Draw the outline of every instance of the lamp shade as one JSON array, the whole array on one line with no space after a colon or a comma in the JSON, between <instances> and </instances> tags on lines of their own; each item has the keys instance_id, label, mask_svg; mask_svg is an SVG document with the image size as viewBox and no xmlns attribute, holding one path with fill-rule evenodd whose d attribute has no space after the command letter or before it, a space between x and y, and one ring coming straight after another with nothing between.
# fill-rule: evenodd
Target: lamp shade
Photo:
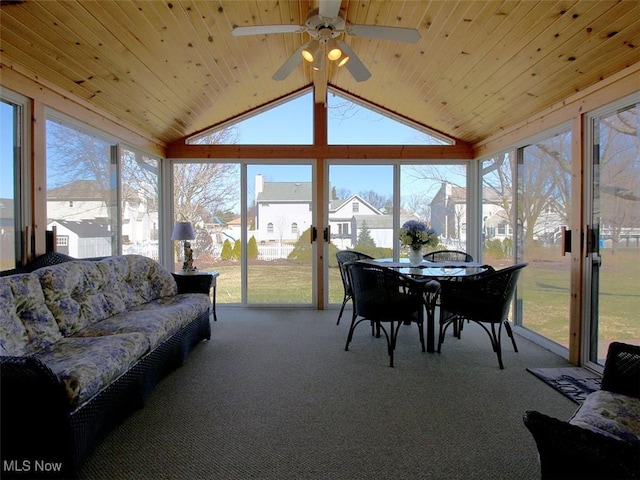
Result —
<instances>
[{"instance_id":1,"label":"lamp shade","mask_svg":"<svg viewBox=\"0 0 640 480\"><path fill-rule=\"evenodd\" d=\"M335 38L329 38L327 45L327 57L330 61L334 61L339 59L342 57L343 53L336 41Z\"/></svg>"},{"instance_id":2,"label":"lamp shade","mask_svg":"<svg viewBox=\"0 0 640 480\"><path fill-rule=\"evenodd\" d=\"M320 45L318 40L314 39L302 50L301 55L307 62L312 63L317 55L320 49Z\"/></svg>"},{"instance_id":3,"label":"lamp shade","mask_svg":"<svg viewBox=\"0 0 640 480\"><path fill-rule=\"evenodd\" d=\"M196 238L195 232L191 223L192 222L176 222L172 233L171 240L192 240Z\"/></svg>"}]
</instances>

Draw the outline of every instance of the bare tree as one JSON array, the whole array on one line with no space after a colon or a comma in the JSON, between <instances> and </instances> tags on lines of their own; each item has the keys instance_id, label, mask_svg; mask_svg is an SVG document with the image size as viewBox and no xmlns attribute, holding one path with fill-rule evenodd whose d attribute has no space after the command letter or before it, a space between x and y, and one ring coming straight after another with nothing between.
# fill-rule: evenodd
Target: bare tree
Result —
<instances>
[{"instance_id":1,"label":"bare tree","mask_svg":"<svg viewBox=\"0 0 640 480\"><path fill-rule=\"evenodd\" d=\"M363 191L358 194L361 198L377 209L383 211L391 208L392 202L390 198L383 195L377 192L372 190Z\"/></svg>"}]
</instances>

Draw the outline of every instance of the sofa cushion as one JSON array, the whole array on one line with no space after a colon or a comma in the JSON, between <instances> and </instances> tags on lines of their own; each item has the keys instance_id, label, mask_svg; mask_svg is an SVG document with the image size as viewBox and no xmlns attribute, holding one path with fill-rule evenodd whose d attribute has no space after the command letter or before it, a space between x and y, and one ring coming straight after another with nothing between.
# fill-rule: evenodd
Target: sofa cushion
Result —
<instances>
[{"instance_id":1,"label":"sofa cushion","mask_svg":"<svg viewBox=\"0 0 640 480\"><path fill-rule=\"evenodd\" d=\"M176 281L168 270L158 263L146 257L137 255L127 255L125 257L129 264L129 274L128 283L136 292L140 296L140 301L136 303L138 305L164 297L176 295L178 293Z\"/></svg>"},{"instance_id":2,"label":"sofa cushion","mask_svg":"<svg viewBox=\"0 0 640 480\"><path fill-rule=\"evenodd\" d=\"M144 334L150 344L151 350L157 346L202 313L207 311L210 305L208 296L201 294L181 294L173 297L166 297L133 307L128 311L113 316L95 323L80 331L75 335L84 337L108 335L116 333L137 332Z\"/></svg>"},{"instance_id":3,"label":"sofa cushion","mask_svg":"<svg viewBox=\"0 0 640 480\"><path fill-rule=\"evenodd\" d=\"M47 306L54 315L61 331L64 336L70 336L90 324L125 310L125 304L121 297L121 293L113 266L109 263L90 261L74 261L38 269L34 273L39 277Z\"/></svg>"},{"instance_id":4,"label":"sofa cushion","mask_svg":"<svg viewBox=\"0 0 640 480\"><path fill-rule=\"evenodd\" d=\"M128 370L149 350L149 343L141 333L125 333L106 336L85 338L79 337L72 337L64 338L52 345L37 352L34 356L43 361L56 375L63 382L72 408L80 406Z\"/></svg>"},{"instance_id":5,"label":"sofa cushion","mask_svg":"<svg viewBox=\"0 0 640 480\"><path fill-rule=\"evenodd\" d=\"M583 403L570 419L569 423L610 437L640 445L640 398L623 395L603 390L599 390L588 395Z\"/></svg>"},{"instance_id":6,"label":"sofa cushion","mask_svg":"<svg viewBox=\"0 0 640 480\"><path fill-rule=\"evenodd\" d=\"M177 285L170 272L160 264L150 258L138 255L124 255L117 260L115 270L121 292L121 297L125 303L127 310L133 307L160 298L178 294ZM122 263L124 259L127 263L126 269Z\"/></svg>"},{"instance_id":7,"label":"sofa cushion","mask_svg":"<svg viewBox=\"0 0 640 480\"><path fill-rule=\"evenodd\" d=\"M3 355L19 356L29 354L47 346L63 337L53 315L46 305L42 290L37 276L28 273L14 275L0 278L0 350Z\"/></svg>"}]
</instances>

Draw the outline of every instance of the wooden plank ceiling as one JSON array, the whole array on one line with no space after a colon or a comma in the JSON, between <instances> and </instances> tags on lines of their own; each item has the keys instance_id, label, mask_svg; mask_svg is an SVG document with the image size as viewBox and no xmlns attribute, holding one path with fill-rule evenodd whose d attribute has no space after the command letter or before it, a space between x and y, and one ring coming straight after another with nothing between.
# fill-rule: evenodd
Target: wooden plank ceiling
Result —
<instances>
[{"instance_id":1,"label":"wooden plank ceiling","mask_svg":"<svg viewBox=\"0 0 640 480\"><path fill-rule=\"evenodd\" d=\"M166 144L251 111L313 84L312 70L302 62L283 82L270 78L298 47L310 39L307 32L236 37L231 32L235 26L282 24L301 25L318 2L273 0L231 1L200 0L36 1L2 1L0 21L1 59L4 68L11 68L45 81L90 102L129 125ZM349 23L417 28L422 39L416 44L341 35L373 75L365 82L356 82L345 68L330 67L327 73L329 86L464 142L474 144L619 71L640 61L640 1L596 1L588 0L502 1L406 0L384 1L342 0L341 11Z\"/></svg>"}]
</instances>

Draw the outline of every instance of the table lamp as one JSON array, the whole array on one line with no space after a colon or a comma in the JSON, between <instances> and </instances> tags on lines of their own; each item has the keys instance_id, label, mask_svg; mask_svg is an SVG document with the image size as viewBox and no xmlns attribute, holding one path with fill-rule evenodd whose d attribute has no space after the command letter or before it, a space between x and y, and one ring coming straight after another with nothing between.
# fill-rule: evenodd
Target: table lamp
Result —
<instances>
[{"instance_id":1,"label":"table lamp","mask_svg":"<svg viewBox=\"0 0 640 480\"><path fill-rule=\"evenodd\" d=\"M184 257L182 273L193 273L196 269L193 264L193 251L190 244L190 241L196 238L195 232L191 223L187 221L176 222L171 237L172 240L184 241Z\"/></svg>"}]
</instances>

